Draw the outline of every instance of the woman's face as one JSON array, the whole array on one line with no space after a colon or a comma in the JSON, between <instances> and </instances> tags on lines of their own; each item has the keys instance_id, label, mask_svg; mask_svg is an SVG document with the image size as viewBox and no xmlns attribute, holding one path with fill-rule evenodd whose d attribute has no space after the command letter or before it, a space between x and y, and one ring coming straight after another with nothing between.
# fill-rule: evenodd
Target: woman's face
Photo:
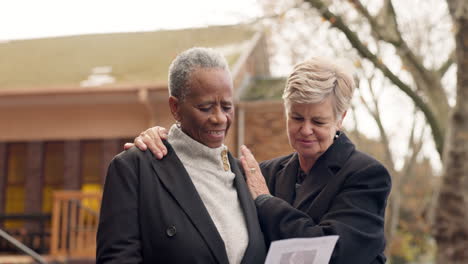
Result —
<instances>
[{"instance_id":1,"label":"woman's face","mask_svg":"<svg viewBox=\"0 0 468 264\"><path fill-rule=\"evenodd\" d=\"M287 113L287 128L290 145L297 151L301 159L309 160L315 162L332 144L337 130L341 129L342 120L345 114L337 121L333 109L333 103L331 98L327 97L321 103L307 104L291 103Z\"/></svg>"},{"instance_id":2,"label":"woman's face","mask_svg":"<svg viewBox=\"0 0 468 264\"><path fill-rule=\"evenodd\" d=\"M232 120L234 116L233 91L232 80L229 73L223 69L215 68L204 69L202 68L192 72L189 85L190 89L185 99L181 101L174 97L170 97L170 104L174 117L180 122L182 130L193 139L211 148L215 148L219 147L223 144Z\"/></svg>"}]
</instances>

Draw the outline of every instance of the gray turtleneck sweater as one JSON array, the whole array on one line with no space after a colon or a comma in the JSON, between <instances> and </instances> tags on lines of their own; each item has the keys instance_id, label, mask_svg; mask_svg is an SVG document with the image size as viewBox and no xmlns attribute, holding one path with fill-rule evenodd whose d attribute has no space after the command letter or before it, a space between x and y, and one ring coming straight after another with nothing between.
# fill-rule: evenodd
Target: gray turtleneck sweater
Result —
<instances>
[{"instance_id":1,"label":"gray turtleneck sweater","mask_svg":"<svg viewBox=\"0 0 468 264\"><path fill-rule=\"evenodd\" d=\"M235 174L231 171L229 161L227 158L227 147L223 145L217 148L210 148L194 140L174 124L170 130L168 136L168 140L186 169L217 229L224 242L228 258L230 263L240 263L243 257L248 244L248 233L245 218L239 201L234 183Z\"/></svg>"}]
</instances>

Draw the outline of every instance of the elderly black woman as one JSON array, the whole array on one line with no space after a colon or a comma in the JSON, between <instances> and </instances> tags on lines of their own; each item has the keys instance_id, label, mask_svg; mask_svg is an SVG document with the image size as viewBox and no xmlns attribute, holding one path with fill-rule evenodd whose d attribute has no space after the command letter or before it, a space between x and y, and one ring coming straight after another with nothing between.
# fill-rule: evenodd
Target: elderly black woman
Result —
<instances>
[{"instance_id":1,"label":"elderly black woman","mask_svg":"<svg viewBox=\"0 0 468 264\"><path fill-rule=\"evenodd\" d=\"M263 263L266 255L265 241L260 228L255 205L252 199L241 171L223 143L234 115L232 79L225 58L219 53L211 49L203 48L192 48L178 55L172 63L169 70L169 106L176 123L171 127L166 143L167 156L162 160L155 159L150 151L143 152L135 148L130 149L116 156L110 164L104 188L97 239L97 263L246 263Z\"/></svg>"},{"instance_id":2,"label":"elderly black woman","mask_svg":"<svg viewBox=\"0 0 468 264\"><path fill-rule=\"evenodd\" d=\"M330 262L335 264L354 263L364 264L373 263L385 263L384 251L385 247L384 224L386 203L391 187L391 178L384 166L372 157L357 150L355 146L341 129L343 120L349 107L355 86L352 76L339 66L324 59L314 58L297 64L287 81L283 95L289 142L296 152L289 155L258 163L247 147L243 146L241 162L245 172L249 189L257 207L260 224L267 241L303 237L317 237L337 234L339 238ZM149 148L160 155L164 151L160 137L165 138L165 130L159 126L149 129L135 139L135 144L141 149Z\"/></svg>"}]
</instances>

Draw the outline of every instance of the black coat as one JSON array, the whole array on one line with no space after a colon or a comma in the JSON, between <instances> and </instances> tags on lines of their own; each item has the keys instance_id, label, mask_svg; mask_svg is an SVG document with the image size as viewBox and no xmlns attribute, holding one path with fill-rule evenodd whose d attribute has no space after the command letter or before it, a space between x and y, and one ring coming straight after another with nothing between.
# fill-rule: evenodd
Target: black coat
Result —
<instances>
[{"instance_id":1,"label":"black coat","mask_svg":"<svg viewBox=\"0 0 468 264\"><path fill-rule=\"evenodd\" d=\"M385 248L384 227L384 216L387 200L391 187L391 178L384 166L370 156L356 150L352 142L342 133L329 148L316 162L300 187L295 194L296 175L299 167L299 163L297 153L264 162L260 165L270 191L276 197L269 199L257 206L261 226L265 236L270 241L298 237L315 237L329 235L340 235L330 262L335 264L354 263L360 264L377 263L385 263L383 252Z\"/></svg>"},{"instance_id":2,"label":"black coat","mask_svg":"<svg viewBox=\"0 0 468 264\"><path fill-rule=\"evenodd\" d=\"M153 157L150 151L143 152L135 148L121 153L114 158L109 167L103 195L100 220L97 237L97 263L228 263L227 255L223 241L209 215L189 176L171 146L167 144L168 154L164 159L158 160ZM241 263L263 263L266 255L264 240L258 221L255 205L251 198L244 179L235 161L229 153L229 158L235 177L235 183L240 203L245 215L249 236L249 243Z\"/></svg>"}]
</instances>

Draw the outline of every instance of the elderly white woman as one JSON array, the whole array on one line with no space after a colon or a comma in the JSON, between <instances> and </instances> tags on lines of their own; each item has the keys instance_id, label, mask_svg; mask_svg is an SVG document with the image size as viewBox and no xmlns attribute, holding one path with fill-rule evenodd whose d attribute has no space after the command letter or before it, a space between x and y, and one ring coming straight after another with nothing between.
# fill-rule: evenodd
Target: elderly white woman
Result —
<instances>
[{"instance_id":1,"label":"elderly white woman","mask_svg":"<svg viewBox=\"0 0 468 264\"><path fill-rule=\"evenodd\" d=\"M224 57L211 49L201 48L192 48L180 54L172 63L169 70L169 107L177 124L171 127L165 146L168 155L162 160L155 159L150 151L142 152L135 148L122 152L114 158L109 167L104 189L97 239L97 263L263 263L266 252L264 239L259 225L257 213L241 171L223 143L234 115L232 79Z\"/></svg>"},{"instance_id":2,"label":"elderly white woman","mask_svg":"<svg viewBox=\"0 0 468 264\"><path fill-rule=\"evenodd\" d=\"M343 122L353 94L354 84L352 76L338 66L323 59L308 59L296 65L286 84L283 96L289 141L295 152L289 155L262 162L259 166L253 155L245 146L241 148L242 154L241 161L246 174L248 186L257 208L260 224L267 241L301 237L317 237L338 234L339 238L330 262L335 264L354 263L364 264L373 263L385 263L384 217L387 199L391 188L390 176L382 164L368 155L357 150L352 142L341 130ZM160 136L164 136L163 129L158 127L148 130L134 142L141 148L148 146L156 152L165 149L160 147Z\"/></svg>"}]
</instances>

